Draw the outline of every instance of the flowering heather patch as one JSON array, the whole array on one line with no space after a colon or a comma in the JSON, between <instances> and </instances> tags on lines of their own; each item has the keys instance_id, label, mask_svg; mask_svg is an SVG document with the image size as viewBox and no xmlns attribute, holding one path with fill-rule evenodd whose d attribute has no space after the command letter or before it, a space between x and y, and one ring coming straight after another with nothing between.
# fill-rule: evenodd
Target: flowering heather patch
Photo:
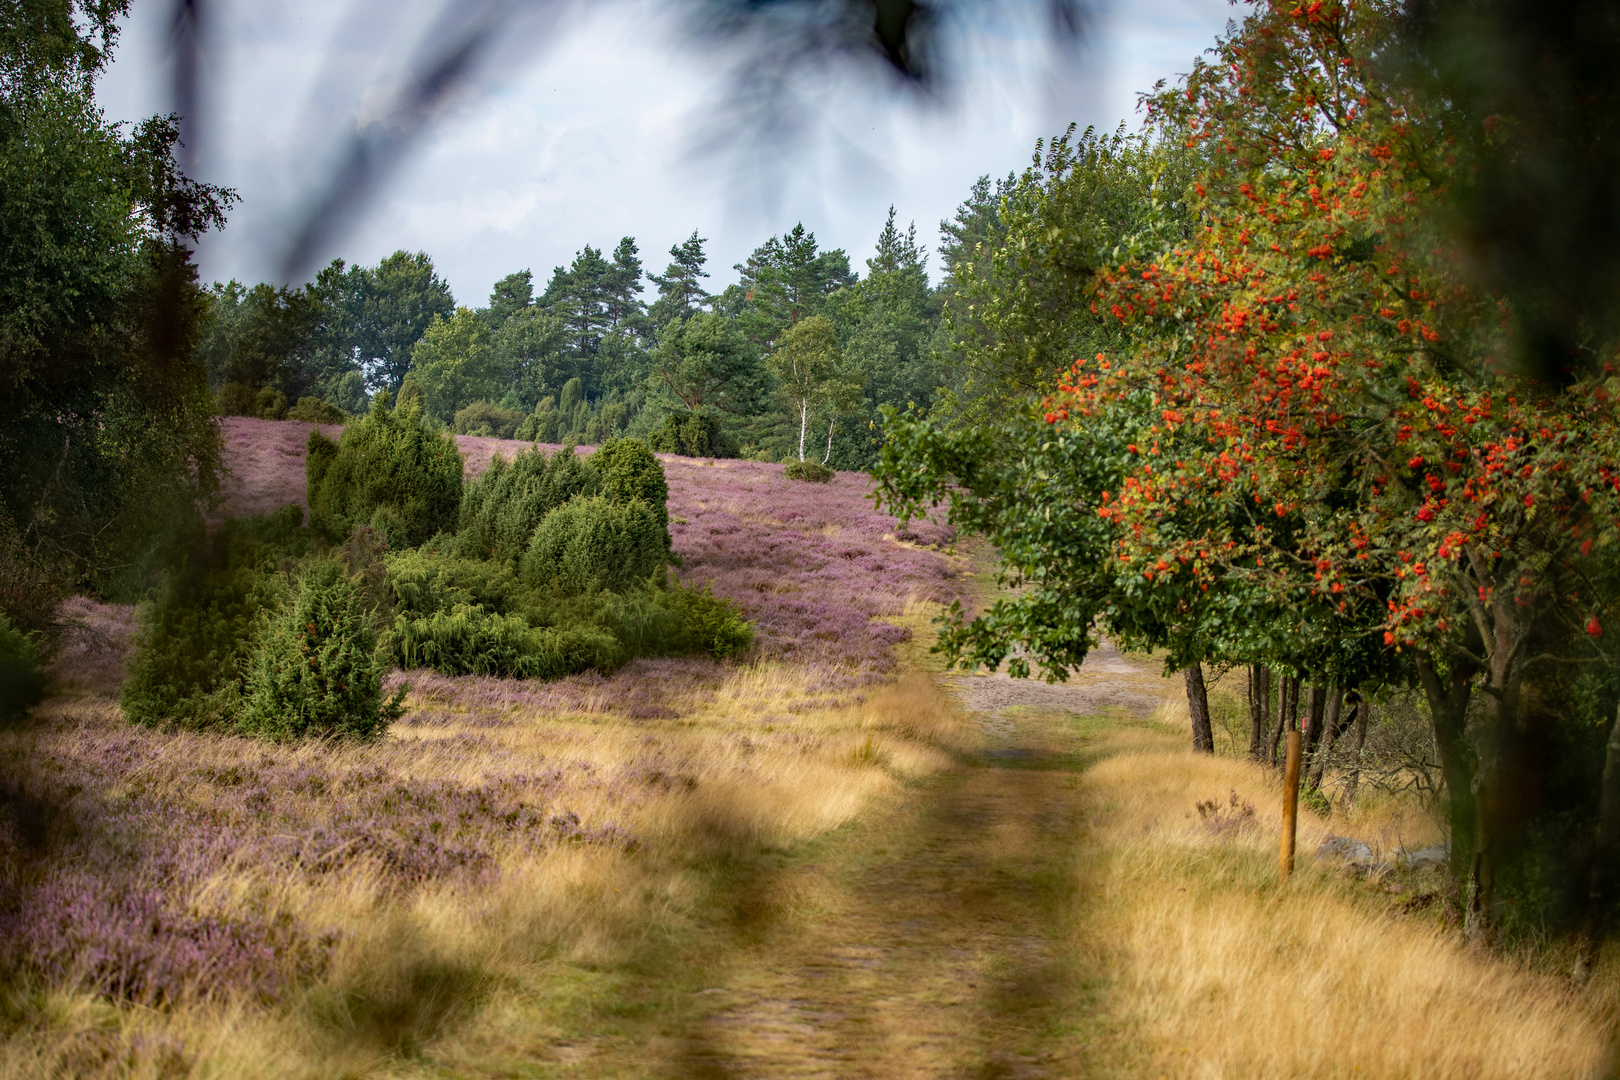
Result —
<instances>
[{"instance_id":1,"label":"flowering heather patch","mask_svg":"<svg viewBox=\"0 0 1620 1080\"><path fill-rule=\"evenodd\" d=\"M135 628L135 606L103 604L82 596L69 598L58 610L57 617L63 627L60 647L46 669L53 690L59 692L116 695L124 677L124 662L129 650Z\"/></svg>"},{"instance_id":2,"label":"flowering heather patch","mask_svg":"<svg viewBox=\"0 0 1620 1080\"><path fill-rule=\"evenodd\" d=\"M756 648L763 655L820 667L831 685L886 676L894 667L893 647L910 633L881 619L902 614L915 600L946 603L958 596L953 563L931 548L951 543L954 532L928 520L914 522L902 534L895 520L875 510L867 497L871 485L862 473L840 473L827 485L785 480L782 465L660 455L668 481L673 549L682 562L677 575L688 584L711 584L715 594L738 602L759 632ZM309 424L226 418L226 456L238 484L226 499L232 513L261 512L302 498L304 441ZM456 436L469 477L482 471L497 452L511 458L531 444L486 437Z\"/></svg>"},{"instance_id":3,"label":"flowering heather patch","mask_svg":"<svg viewBox=\"0 0 1620 1080\"><path fill-rule=\"evenodd\" d=\"M671 537L683 564L678 575L688 584L712 583L715 594L737 601L759 630L762 652L826 667L833 674L858 681L890 672L894 664L892 646L907 639L909 631L880 620L902 614L915 600L945 603L958 596L955 568L944 556L923 546L948 544L955 536L950 529L931 522L912 522L909 533L899 534L895 520L875 510L867 497L870 485L864 474L840 473L828 484L805 484L784 479L781 465L735 461L713 461L667 456L663 460L670 486Z\"/></svg>"},{"instance_id":4,"label":"flowering heather patch","mask_svg":"<svg viewBox=\"0 0 1620 1080\"><path fill-rule=\"evenodd\" d=\"M60 701L31 733L10 732L0 744L3 774L15 778L0 793L0 965L85 984L107 994L150 1003L224 989L268 995L288 979L315 975L338 937L327 927L305 925L272 900L292 882L307 889L326 879L362 874L382 897L436 882L479 883L495 875L500 860L568 841L634 848L634 838L614 824L581 818L576 799L612 804L610 785L588 762L504 761L475 733L393 742L375 747L278 747L243 738L160 733L129 727L107 706L62 707ZM225 874L251 875L256 886L221 905L210 898L210 884Z\"/></svg>"},{"instance_id":5,"label":"flowering heather patch","mask_svg":"<svg viewBox=\"0 0 1620 1080\"><path fill-rule=\"evenodd\" d=\"M267 513L285 505L294 504L307 508L304 460L309 429L316 426L329 438L336 439L342 431L342 425L318 425L289 421L275 421L239 416L220 417L225 461L229 472L224 487L219 515L233 517Z\"/></svg>"}]
</instances>

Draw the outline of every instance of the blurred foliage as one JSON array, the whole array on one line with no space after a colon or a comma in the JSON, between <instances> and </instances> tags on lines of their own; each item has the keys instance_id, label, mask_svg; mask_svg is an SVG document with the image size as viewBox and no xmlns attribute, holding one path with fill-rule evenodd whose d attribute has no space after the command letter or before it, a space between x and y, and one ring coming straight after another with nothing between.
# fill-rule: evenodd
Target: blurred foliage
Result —
<instances>
[{"instance_id":1,"label":"blurred foliage","mask_svg":"<svg viewBox=\"0 0 1620 1080\"><path fill-rule=\"evenodd\" d=\"M137 593L190 535L218 484L219 448L204 373L191 357L207 304L195 282L189 247L204 230L221 225L233 193L186 179L175 162L178 128L173 117L155 117L129 128L106 122L94 100L95 82L108 58L126 4L33 0L0 9L0 174L5 177L0 205L0 385L7 405L0 415L0 521L45 565L64 567L61 583L123 596Z\"/></svg>"},{"instance_id":2,"label":"blurred foliage","mask_svg":"<svg viewBox=\"0 0 1620 1080\"><path fill-rule=\"evenodd\" d=\"M0 724L10 723L24 715L42 697L45 679L40 669L40 651L36 638L15 626L4 614L0 614Z\"/></svg>"},{"instance_id":3,"label":"blurred foliage","mask_svg":"<svg viewBox=\"0 0 1620 1080\"><path fill-rule=\"evenodd\" d=\"M137 631L120 700L126 717L138 723L195 728L232 725L241 704L246 665L259 639L261 616L279 602L275 572L289 568L311 550L313 538L302 526L302 512L290 505L269 515L226 520L199 551L170 571L154 594L141 605Z\"/></svg>"}]
</instances>

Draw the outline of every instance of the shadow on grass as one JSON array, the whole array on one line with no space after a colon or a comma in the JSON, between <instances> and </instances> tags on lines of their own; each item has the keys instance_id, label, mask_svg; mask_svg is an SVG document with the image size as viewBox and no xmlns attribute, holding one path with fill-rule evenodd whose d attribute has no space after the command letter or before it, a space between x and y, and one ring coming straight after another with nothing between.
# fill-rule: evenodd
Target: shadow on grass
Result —
<instances>
[{"instance_id":1,"label":"shadow on grass","mask_svg":"<svg viewBox=\"0 0 1620 1080\"><path fill-rule=\"evenodd\" d=\"M1077 853L1080 832L1072 811L1079 773L1102 756L1070 715L1018 716L1013 730L983 752L958 756L958 766L913 788L908 803L868 817L804 849L733 859L716 871L714 899L720 917L706 955L692 959L727 997L685 1006L679 1025L680 1054L665 1074L694 1080L741 1075L946 1075L983 1078L1049 1075L1041 1063L1072 1055L1096 1013L1097 978L1082 968L1067 943L1079 909ZM782 879L812 865L838 887L838 909L813 919L784 905ZM839 960L853 953L874 958L860 967ZM897 1045L915 1037L916 1053Z\"/></svg>"}]
</instances>

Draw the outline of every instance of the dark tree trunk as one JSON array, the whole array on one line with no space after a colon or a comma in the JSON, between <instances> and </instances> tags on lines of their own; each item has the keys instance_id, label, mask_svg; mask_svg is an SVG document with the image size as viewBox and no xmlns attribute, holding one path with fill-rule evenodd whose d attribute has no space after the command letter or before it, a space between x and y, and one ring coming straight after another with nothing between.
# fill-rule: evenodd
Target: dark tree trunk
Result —
<instances>
[{"instance_id":1,"label":"dark tree trunk","mask_svg":"<svg viewBox=\"0 0 1620 1080\"><path fill-rule=\"evenodd\" d=\"M1196 663L1185 669L1184 675L1193 734L1194 749L1198 752L1213 753L1213 737L1208 705L1206 689L1200 664Z\"/></svg>"},{"instance_id":2,"label":"dark tree trunk","mask_svg":"<svg viewBox=\"0 0 1620 1080\"><path fill-rule=\"evenodd\" d=\"M1465 920L1465 935L1471 943L1494 944L1494 892L1497 881L1498 841L1502 836L1508 812L1505 797L1515 763L1514 744L1516 740L1523 667L1518 649L1509 649L1510 629L1499 629L1508 621L1498 617L1498 643L1490 658L1490 681L1483 701L1485 717L1476 740L1477 763L1474 780L1474 826Z\"/></svg>"},{"instance_id":3,"label":"dark tree trunk","mask_svg":"<svg viewBox=\"0 0 1620 1080\"><path fill-rule=\"evenodd\" d=\"M1620 710L1617 711L1607 744L1600 794L1600 807L1589 881L1589 893L1578 940L1577 956L1572 976L1577 984L1584 985L1589 979L1603 939L1607 932L1608 913L1611 908L1616 865L1620 860Z\"/></svg>"},{"instance_id":4,"label":"dark tree trunk","mask_svg":"<svg viewBox=\"0 0 1620 1080\"><path fill-rule=\"evenodd\" d=\"M1300 685L1298 678L1290 675L1283 678L1279 694L1279 712L1272 741L1271 756L1274 765L1279 763L1279 740L1282 734L1290 730L1298 731L1298 700Z\"/></svg>"},{"instance_id":5,"label":"dark tree trunk","mask_svg":"<svg viewBox=\"0 0 1620 1080\"><path fill-rule=\"evenodd\" d=\"M1308 720L1302 735L1304 761L1313 762L1321 742L1328 691L1328 686L1319 683L1311 685L1309 697L1309 713Z\"/></svg>"},{"instance_id":6,"label":"dark tree trunk","mask_svg":"<svg viewBox=\"0 0 1620 1080\"><path fill-rule=\"evenodd\" d=\"M1320 791L1324 779L1326 765L1335 744L1343 731L1342 723L1344 694L1341 688L1334 687L1327 695L1326 713L1317 750L1312 763L1307 783L1308 791Z\"/></svg>"},{"instance_id":7,"label":"dark tree trunk","mask_svg":"<svg viewBox=\"0 0 1620 1080\"><path fill-rule=\"evenodd\" d=\"M1299 684L1297 679L1288 675L1283 675L1279 690L1279 707L1275 725L1271 733L1268 759L1273 766L1278 764L1279 745L1284 731L1297 726L1293 723L1297 718L1297 703Z\"/></svg>"},{"instance_id":8,"label":"dark tree trunk","mask_svg":"<svg viewBox=\"0 0 1620 1080\"><path fill-rule=\"evenodd\" d=\"M1459 902L1463 899L1471 853L1474 828L1474 759L1466 738L1467 714L1473 679L1478 673L1478 666L1467 660L1457 660L1444 675L1428 657L1418 659L1417 668L1429 708L1447 796L1452 886Z\"/></svg>"},{"instance_id":9,"label":"dark tree trunk","mask_svg":"<svg viewBox=\"0 0 1620 1080\"><path fill-rule=\"evenodd\" d=\"M1357 694L1355 703L1350 762L1344 789L1341 795L1341 805L1348 807L1353 805L1359 784L1361 755L1365 742L1371 707L1371 699Z\"/></svg>"},{"instance_id":10,"label":"dark tree trunk","mask_svg":"<svg viewBox=\"0 0 1620 1080\"><path fill-rule=\"evenodd\" d=\"M1252 758L1259 761L1265 761L1266 745L1265 741L1271 725L1271 689L1270 669L1263 665L1252 665L1249 670L1249 694L1250 734L1249 751Z\"/></svg>"}]
</instances>

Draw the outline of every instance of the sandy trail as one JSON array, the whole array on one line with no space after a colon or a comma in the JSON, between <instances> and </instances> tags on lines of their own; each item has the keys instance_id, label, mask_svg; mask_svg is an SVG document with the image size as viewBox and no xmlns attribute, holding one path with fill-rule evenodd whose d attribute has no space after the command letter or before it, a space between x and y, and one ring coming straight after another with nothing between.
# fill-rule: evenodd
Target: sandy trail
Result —
<instances>
[{"instance_id":1,"label":"sandy trail","mask_svg":"<svg viewBox=\"0 0 1620 1080\"><path fill-rule=\"evenodd\" d=\"M1090 981L1061 947L1072 905L1072 854L1078 834L1077 791L1088 754L1072 716L1119 710L1140 716L1151 712L1172 687L1156 671L1105 646L1064 686L998 676L956 676L947 680L983 733L983 750L837 838L825 851L765 884L752 902L786 913L761 930L721 984L700 991L699 1021L689 1033L677 1073L694 1077L1034 1077L1081 1075L1085 1070L1083 1030L1092 1011Z\"/></svg>"}]
</instances>

